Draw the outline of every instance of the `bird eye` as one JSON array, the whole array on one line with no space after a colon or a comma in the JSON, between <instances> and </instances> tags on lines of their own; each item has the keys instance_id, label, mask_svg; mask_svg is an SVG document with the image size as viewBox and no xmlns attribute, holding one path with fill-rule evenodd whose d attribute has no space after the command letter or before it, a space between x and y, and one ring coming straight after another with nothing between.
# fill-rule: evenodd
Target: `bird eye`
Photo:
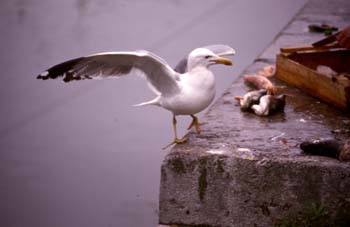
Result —
<instances>
[{"instance_id":1,"label":"bird eye","mask_svg":"<svg viewBox=\"0 0 350 227\"><path fill-rule=\"evenodd\" d=\"M210 55L206 55L205 58L206 59L210 58L211 56Z\"/></svg>"}]
</instances>

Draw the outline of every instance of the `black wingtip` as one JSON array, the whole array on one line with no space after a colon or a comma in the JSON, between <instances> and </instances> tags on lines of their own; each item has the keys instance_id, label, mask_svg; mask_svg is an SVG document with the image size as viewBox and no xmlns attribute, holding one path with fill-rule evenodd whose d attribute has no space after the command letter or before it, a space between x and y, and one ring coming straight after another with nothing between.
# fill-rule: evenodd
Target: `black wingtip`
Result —
<instances>
[{"instance_id":1,"label":"black wingtip","mask_svg":"<svg viewBox=\"0 0 350 227\"><path fill-rule=\"evenodd\" d=\"M59 77L63 77L63 81L65 82L69 82L74 80L78 80L82 78L77 78L73 76L70 72L70 71L77 63L83 59L84 59L84 57L80 57L80 58L73 59L54 66L45 71L37 76L36 79L45 80L51 79L55 79Z\"/></svg>"},{"instance_id":2,"label":"black wingtip","mask_svg":"<svg viewBox=\"0 0 350 227\"><path fill-rule=\"evenodd\" d=\"M49 79L50 75L51 74L47 71L46 71L42 73L37 76L36 79L46 80Z\"/></svg>"}]
</instances>

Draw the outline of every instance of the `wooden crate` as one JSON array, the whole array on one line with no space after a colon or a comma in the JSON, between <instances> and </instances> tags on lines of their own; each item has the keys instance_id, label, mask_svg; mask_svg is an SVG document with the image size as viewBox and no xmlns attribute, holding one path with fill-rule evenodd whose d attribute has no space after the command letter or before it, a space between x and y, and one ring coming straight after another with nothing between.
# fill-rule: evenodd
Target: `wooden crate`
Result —
<instances>
[{"instance_id":1,"label":"wooden crate","mask_svg":"<svg viewBox=\"0 0 350 227\"><path fill-rule=\"evenodd\" d=\"M334 106L346 111L350 111L350 80L345 77L340 77L344 79L331 78L331 77L318 73L316 69L318 65L325 65L330 67L338 73L345 72L350 72L350 50L335 50L331 51L317 51L289 53L281 53L277 55L276 64L276 77L284 81L301 89L311 95Z\"/></svg>"}]
</instances>

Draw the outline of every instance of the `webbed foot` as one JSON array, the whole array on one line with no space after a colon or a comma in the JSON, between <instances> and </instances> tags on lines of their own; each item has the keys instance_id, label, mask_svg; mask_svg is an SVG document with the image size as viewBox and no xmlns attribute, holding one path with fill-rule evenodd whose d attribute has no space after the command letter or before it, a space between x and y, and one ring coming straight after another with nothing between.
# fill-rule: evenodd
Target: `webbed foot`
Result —
<instances>
[{"instance_id":1,"label":"webbed foot","mask_svg":"<svg viewBox=\"0 0 350 227\"><path fill-rule=\"evenodd\" d=\"M188 140L188 138L186 137L182 137L184 138L175 138L174 141L169 144L162 149L164 150L173 145L178 144L183 144L187 142Z\"/></svg>"}]
</instances>

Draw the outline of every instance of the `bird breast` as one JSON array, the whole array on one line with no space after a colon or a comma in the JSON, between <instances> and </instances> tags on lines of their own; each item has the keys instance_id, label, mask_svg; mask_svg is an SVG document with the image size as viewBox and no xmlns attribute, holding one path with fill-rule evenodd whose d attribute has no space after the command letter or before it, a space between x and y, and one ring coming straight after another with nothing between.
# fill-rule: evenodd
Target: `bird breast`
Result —
<instances>
[{"instance_id":1,"label":"bird breast","mask_svg":"<svg viewBox=\"0 0 350 227\"><path fill-rule=\"evenodd\" d=\"M215 97L215 81L214 76L211 71L207 70L192 72L181 75L180 86L181 84L181 91L176 95L172 97L162 98L161 105L172 112L176 115L186 115L195 114L203 110L208 107Z\"/></svg>"}]
</instances>

